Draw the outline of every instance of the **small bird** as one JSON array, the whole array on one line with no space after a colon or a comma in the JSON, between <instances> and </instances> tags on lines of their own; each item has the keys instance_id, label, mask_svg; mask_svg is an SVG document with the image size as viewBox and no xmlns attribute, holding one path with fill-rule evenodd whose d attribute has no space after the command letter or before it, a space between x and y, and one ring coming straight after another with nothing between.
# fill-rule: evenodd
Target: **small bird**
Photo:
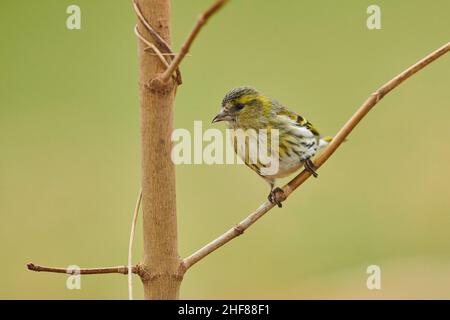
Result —
<instances>
[{"instance_id":1,"label":"small bird","mask_svg":"<svg viewBox=\"0 0 450 320\"><path fill-rule=\"evenodd\" d=\"M240 131L246 138L244 146L239 147L236 142L237 134L232 135L234 150L246 165L268 182L270 186L269 201L282 208L281 202L285 199L283 190L279 187L275 188L276 179L285 177L303 167L310 172L314 177L318 176L311 158L322 148L328 145L332 138L323 138L310 122L301 116L290 110L275 100L262 94L252 87L244 86L233 89L226 94L222 102L220 111L211 122L226 121L232 132ZM275 157L278 163L277 172L269 172L263 169L267 166L259 161L251 161L249 155L257 153L256 148L262 145L268 145L265 150L270 151L271 157ZM278 146L277 150L270 144L269 137L273 129L278 129ZM252 135L246 133L253 131L260 132L265 129L267 133L266 137L262 135ZM253 140L257 140L257 143L248 143Z\"/></svg>"}]
</instances>

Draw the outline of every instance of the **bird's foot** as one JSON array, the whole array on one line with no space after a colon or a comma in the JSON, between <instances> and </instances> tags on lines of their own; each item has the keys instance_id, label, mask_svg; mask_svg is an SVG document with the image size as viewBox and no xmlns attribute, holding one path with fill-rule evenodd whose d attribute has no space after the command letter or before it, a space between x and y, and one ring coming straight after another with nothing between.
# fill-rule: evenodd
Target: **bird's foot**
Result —
<instances>
[{"instance_id":1,"label":"bird's foot","mask_svg":"<svg viewBox=\"0 0 450 320\"><path fill-rule=\"evenodd\" d=\"M316 178L318 177L318 173L315 170L317 169L313 162L309 159L307 159L304 164L305 169L308 171Z\"/></svg>"},{"instance_id":2,"label":"bird's foot","mask_svg":"<svg viewBox=\"0 0 450 320\"><path fill-rule=\"evenodd\" d=\"M277 187L272 190L268 196L268 200L273 204L275 204L280 208L282 207L282 203L285 199L286 201L286 196L284 192L281 188Z\"/></svg>"}]
</instances>

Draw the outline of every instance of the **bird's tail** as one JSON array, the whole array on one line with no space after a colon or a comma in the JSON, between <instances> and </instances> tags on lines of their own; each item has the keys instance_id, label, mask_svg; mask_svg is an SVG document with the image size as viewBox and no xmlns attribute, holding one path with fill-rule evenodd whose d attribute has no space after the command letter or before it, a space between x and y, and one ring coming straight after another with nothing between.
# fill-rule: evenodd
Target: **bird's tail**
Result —
<instances>
[{"instance_id":1,"label":"bird's tail","mask_svg":"<svg viewBox=\"0 0 450 320\"><path fill-rule=\"evenodd\" d=\"M319 140L319 146L318 150L320 150L324 148L332 141L334 137L324 137ZM342 142L346 142L348 140L346 139Z\"/></svg>"},{"instance_id":2,"label":"bird's tail","mask_svg":"<svg viewBox=\"0 0 450 320\"><path fill-rule=\"evenodd\" d=\"M333 137L324 137L319 140L319 150L324 148L332 141Z\"/></svg>"}]
</instances>

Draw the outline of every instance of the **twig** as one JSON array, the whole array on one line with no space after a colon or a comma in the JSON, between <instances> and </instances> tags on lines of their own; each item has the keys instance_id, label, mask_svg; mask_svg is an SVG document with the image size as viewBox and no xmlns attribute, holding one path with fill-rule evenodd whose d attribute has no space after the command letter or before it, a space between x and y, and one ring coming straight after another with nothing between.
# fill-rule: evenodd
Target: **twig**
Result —
<instances>
[{"instance_id":1,"label":"twig","mask_svg":"<svg viewBox=\"0 0 450 320\"><path fill-rule=\"evenodd\" d=\"M27 266L28 270L38 272L62 273L69 274L80 274L84 275L101 274L114 274L112 273L120 274L124 274L124 275L128 274L128 266L122 266L99 268L82 268L78 270L73 270L65 268L48 267L36 265L32 263L28 263ZM132 268L132 273L136 274L140 274L140 268L138 264Z\"/></svg>"},{"instance_id":2,"label":"twig","mask_svg":"<svg viewBox=\"0 0 450 320\"><path fill-rule=\"evenodd\" d=\"M450 51L450 42L449 42L429 55L407 69L382 86L370 96L340 130L323 152L317 158L314 162L316 168L320 167L326 162L364 117L383 97L407 79L449 51ZM226 232L222 235L183 260L184 267L187 269L205 257L241 234L266 213L274 207L274 204L267 201L236 226ZM286 198L296 189L306 181L311 175L310 171L304 170L283 187L283 190Z\"/></svg>"},{"instance_id":3,"label":"twig","mask_svg":"<svg viewBox=\"0 0 450 320\"><path fill-rule=\"evenodd\" d=\"M167 61L164 57L163 55L156 46L144 38L139 32L137 26L135 26L134 31L136 36L151 49L152 49L159 58L163 64L167 67L169 66L168 62Z\"/></svg>"},{"instance_id":4,"label":"twig","mask_svg":"<svg viewBox=\"0 0 450 320\"><path fill-rule=\"evenodd\" d=\"M140 21L146 29L152 36L155 40L157 45L165 51L164 54L169 56L168 60L163 59L168 63L165 63L166 67L170 61L171 62L174 54L169 44L161 37L144 17L138 5L135 0L133 0L133 6L134 10ZM178 84L181 85L182 81L181 73L178 67L175 71L176 75L175 78ZM161 52L158 50L154 50L156 54ZM136 29L135 33L138 34L138 32ZM141 41L143 38L140 34ZM143 42L148 45L146 41Z\"/></svg>"},{"instance_id":5,"label":"twig","mask_svg":"<svg viewBox=\"0 0 450 320\"><path fill-rule=\"evenodd\" d=\"M143 24L148 31L154 38L158 45L164 49L167 53L172 53L172 50L168 43L159 35L143 16L141 11L138 5L135 0L133 2L133 4L134 10L142 24Z\"/></svg>"},{"instance_id":6,"label":"twig","mask_svg":"<svg viewBox=\"0 0 450 320\"><path fill-rule=\"evenodd\" d=\"M137 223L137 219L140 206L142 199L142 188L139 192L139 194L135 207L132 222L129 241L128 260L128 288L129 300L133 300L132 278L132 259L133 245L135 232L135 228Z\"/></svg>"},{"instance_id":7,"label":"twig","mask_svg":"<svg viewBox=\"0 0 450 320\"><path fill-rule=\"evenodd\" d=\"M206 23L211 16L215 13L229 1L227 0L218 0L200 16L194 28L189 35L188 38L181 48L180 52L176 55L174 59L170 64L170 65L161 76L161 80L164 82L168 81L173 73L179 66L186 55L188 53L193 42L202 28Z\"/></svg>"}]
</instances>

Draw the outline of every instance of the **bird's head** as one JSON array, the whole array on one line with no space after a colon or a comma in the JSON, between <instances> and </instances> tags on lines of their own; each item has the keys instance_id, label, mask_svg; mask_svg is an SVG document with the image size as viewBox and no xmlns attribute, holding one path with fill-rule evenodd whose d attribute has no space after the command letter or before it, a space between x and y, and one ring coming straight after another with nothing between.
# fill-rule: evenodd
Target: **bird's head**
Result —
<instances>
[{"instance_id":1,"label":"bird's head","mask_svg":"<svg viewBox=\"0 0 450 320\"><path fill-rule=\"evenodd\" d=\"M260 124L261 118L265 116L268 110L265 109L270 109L270 103L269 99L262 95L255 89L251 87L245 86L236 88L228 92L223 99L220 112L216 115L212 121L213 123L222 121L226 121L233 127L238 127L255 128Z\"/></svg>"}]
</instances>

